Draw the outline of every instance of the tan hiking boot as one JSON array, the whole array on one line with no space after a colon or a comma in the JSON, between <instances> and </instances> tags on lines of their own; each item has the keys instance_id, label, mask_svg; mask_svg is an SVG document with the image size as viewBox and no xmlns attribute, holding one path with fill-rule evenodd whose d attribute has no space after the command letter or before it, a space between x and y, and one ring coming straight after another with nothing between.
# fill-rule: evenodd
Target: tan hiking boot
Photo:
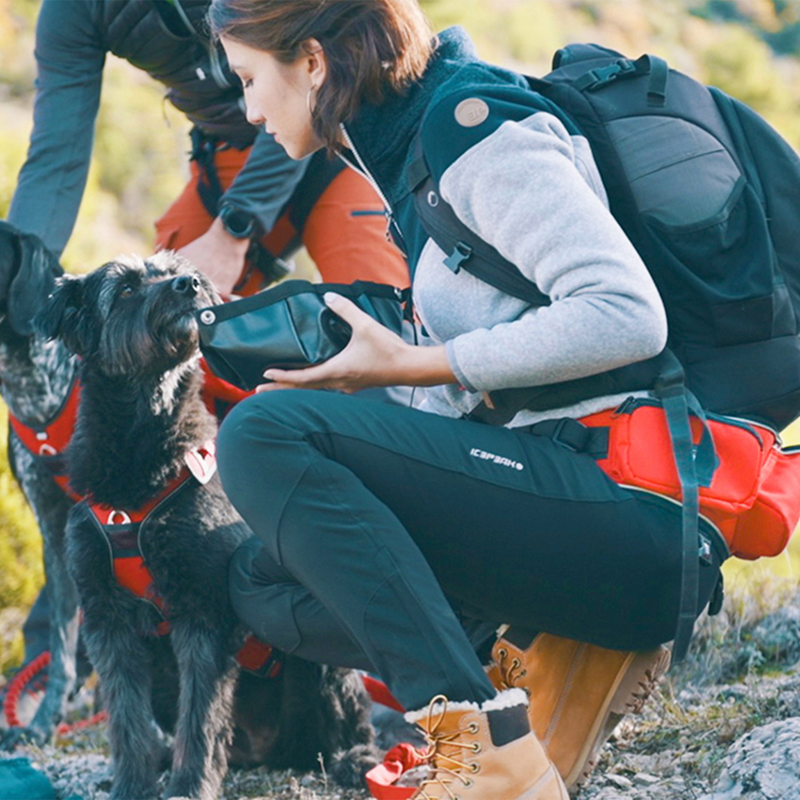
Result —
<instances>
[{"instance_id":1,"label":"tan hiking boot","mask_svg":"<svg viewBox=\"0 0 800 800\"><path fill-rule=\"evenodd\" d=\"M529 729L526 697L521 690L509 690L480 705L469 702L450 703L444 696L434 697L428 709L406 713L406 720L419 724L429 745L427 757L431 770L430 776L423 782L410 800L569 800L566 788L540 743Z\"/></svg>"},{"instance_id":2,"label":"tan hiking boot","mask_svg":"<svg viewBox=\"0 0 800 800\"><path fill-rule=\"evenodd\" d=\"M548 634L539 634L527 645L518 639L513 643L514 631L510 630L499 637L492 650L493 663L489 670L489 678L498 690L514 687L524 688L530 697L529 717L532 730L544 746L568 788L582 784L595 766L601 748L626 713L639 713L660 678L669 667L670 653L664 646L646 652L616 651Z\"/></svg>"}]
</instances>

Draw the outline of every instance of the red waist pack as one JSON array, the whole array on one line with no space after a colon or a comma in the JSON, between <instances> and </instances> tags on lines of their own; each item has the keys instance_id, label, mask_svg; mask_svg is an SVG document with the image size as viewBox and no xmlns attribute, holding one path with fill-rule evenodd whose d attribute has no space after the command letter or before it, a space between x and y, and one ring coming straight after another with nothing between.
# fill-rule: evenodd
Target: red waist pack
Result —
<instances>
[{"instance_id":1,"label":"red waist pack","mask_svg":"<svg viewBox=\"0 0 800 800\"><path fill-rule=\"evenodd\" d=\"M710 485L699 487L700 513L720 530L733 556L751 560L778 555L785 549L800 519L800 447L783 448L778 436L772 429L749 421L709 414L705 423L694 416L691 420L693 442L698 445L705 426L711 435L718 462ZM596 462L613 481L619 484L649 491L681 501L682 495L665 413L657 401L646 399L629 400L616 410L602 412L581 418L580 422L590 428L603 427L608 428L608 448L606 456Z\"/></svg>"}]
</instances>

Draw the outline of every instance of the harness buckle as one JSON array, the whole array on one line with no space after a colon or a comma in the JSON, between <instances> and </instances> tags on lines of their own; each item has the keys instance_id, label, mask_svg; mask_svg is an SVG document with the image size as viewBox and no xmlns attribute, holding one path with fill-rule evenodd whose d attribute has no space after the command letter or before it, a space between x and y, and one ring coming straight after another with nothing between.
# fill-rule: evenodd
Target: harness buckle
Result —
<instances>
[{"instance_id":1,"label":"harness buckle","mask_svg":"<svg viewBox=\"0 0 800 800\"><path fill-rule=\"evenodd\" d=\"M216 450L214 441L208 441L201 447L188 451L185 455L185 461L191 473L199 483L205 485L213 476L216 471L216 463L215 454Z\"/></svg>"}]
</instances>

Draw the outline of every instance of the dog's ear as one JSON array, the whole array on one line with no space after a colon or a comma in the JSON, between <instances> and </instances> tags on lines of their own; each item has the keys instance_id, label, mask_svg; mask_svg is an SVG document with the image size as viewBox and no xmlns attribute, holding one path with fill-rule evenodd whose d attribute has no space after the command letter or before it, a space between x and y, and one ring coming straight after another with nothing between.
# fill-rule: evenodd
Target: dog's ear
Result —
<instances>
[{"instance_id":1,"label":"dog's ear","mask_svg":"<svg viewBox=\"0 0 800 800\"><path fill-rule=\"evenodd\" d=\"M36 331L49 339L60 339L68 349L79 355L83 355L89 347L90 337L89 319L84 303L84 279L74 276L64 275L57 280L54 288L40 312L35 315L33 322Z\"/></svg>"},{"instance_id":2,"label":"dog's ear","mask_svg":"<svg viewBox=\"0 0 800 800\"><path fill-rule=\"evenodd\" d=\"M18 253L16 243L20 235L19 231L7 222L0 220L0 306L5 310L10 286L17 269Z\"/></svg>"},{"instance_id":3,"label":"dog's ear","mask_svg":"<svg viewBox=\"0 0 800 800\"><path fill-rule=\"evenodd\" d=\"M15 332L22 336L30 336L33 332L33 317L43 305L54 286L56 278L63 274L63 270L55 257L35 235L21 232L9 223L0 221L0 290L4 299L9 321Z\"/></svg>"}]
</instances>

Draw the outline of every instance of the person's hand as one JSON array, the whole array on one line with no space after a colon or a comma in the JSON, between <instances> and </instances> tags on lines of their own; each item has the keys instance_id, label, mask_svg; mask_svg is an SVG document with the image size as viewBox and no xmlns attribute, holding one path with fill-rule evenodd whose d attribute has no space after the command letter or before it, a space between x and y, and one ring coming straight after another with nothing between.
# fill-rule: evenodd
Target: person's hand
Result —
<instances>
[{"instance_id":1,"label":"person's hand","mask_svg":"<svg viewBox=\"0 0 800 800\"><path fill-rule=\"evenodd\" d=\"M324 363L303 369L293 370L268 369L263 376L272 382L257 387L256 391L269 391L289 388L336 389L348 393L367 388L399 385L426 386L456 382L443 346L421 347L410 345L375 320L350 301L335 293L327 293L324 297L327 306L351 326L352 336L346 347L338 354Z\"/></svg>"},{"instance_id":2,"label":"person's hand","mask_svg":"<svg viewBox=\"0 0 800 800\"><path fill-rule=\"evenodd\" d=\"M246 255L250 245L250 239L238 239L230 235L225 229L220 219L216 218L207 232L178 251L179 255L188 259L194 266L211 280L222 295L229 296L244 271Z\"/></svg>"}]
</instances>

